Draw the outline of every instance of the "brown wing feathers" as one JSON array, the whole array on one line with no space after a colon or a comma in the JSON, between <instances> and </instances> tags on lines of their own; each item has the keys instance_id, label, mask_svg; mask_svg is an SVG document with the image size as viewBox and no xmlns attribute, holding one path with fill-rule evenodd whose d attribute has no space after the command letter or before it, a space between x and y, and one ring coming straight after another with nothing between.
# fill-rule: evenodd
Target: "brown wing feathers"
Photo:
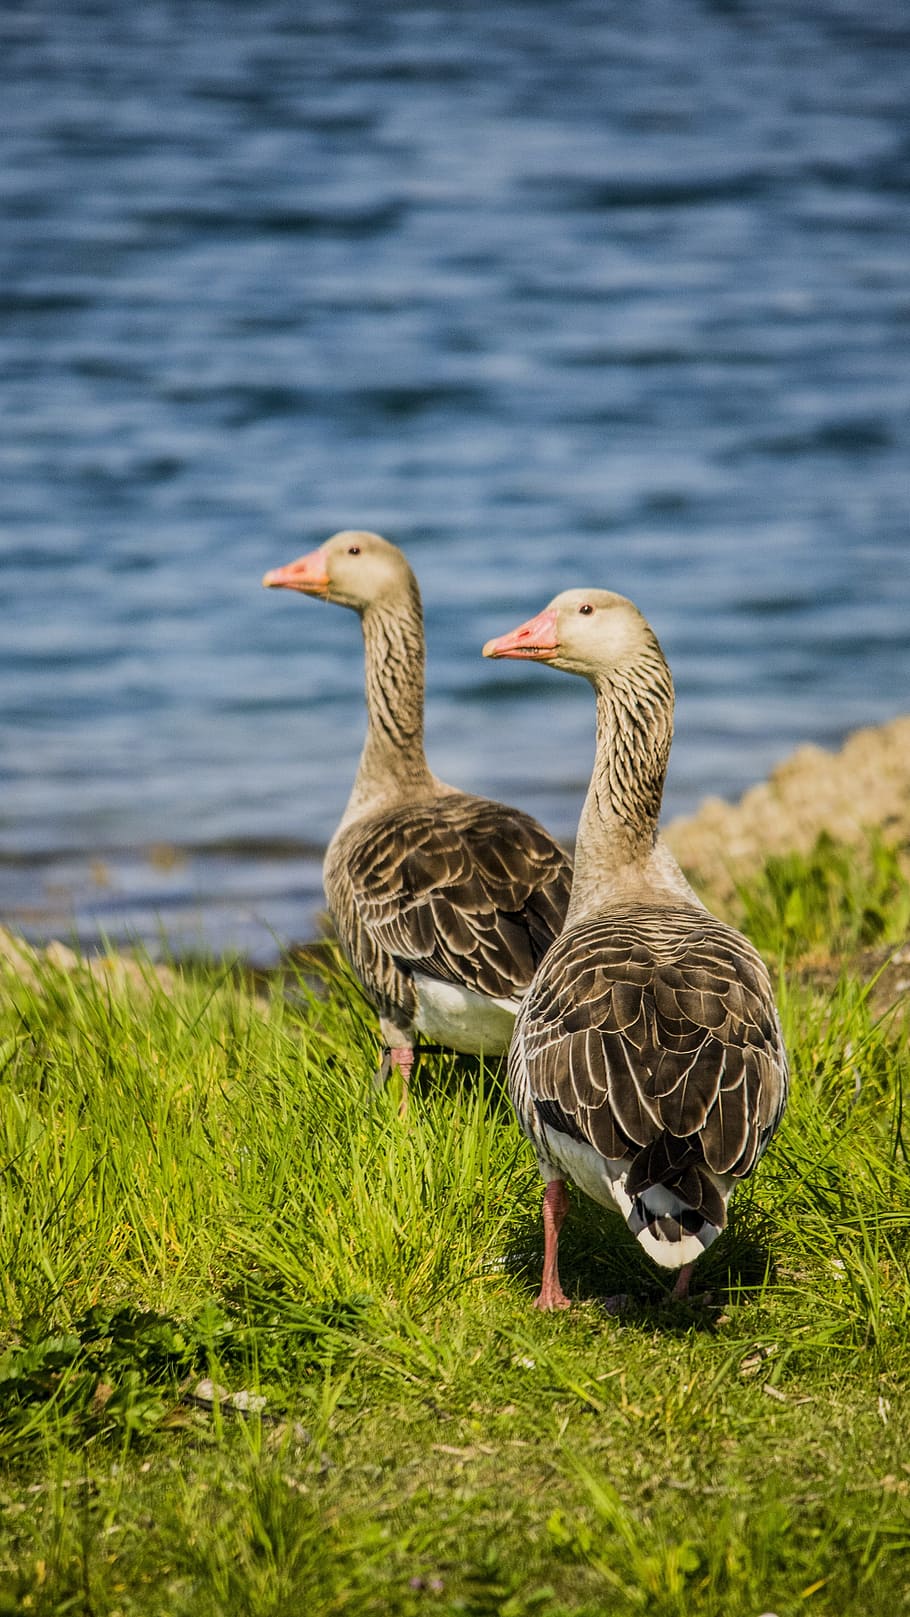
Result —
<instances>
[{"instance_id":1,"label":"brown wing feathers","mask_svg":"<svg viewBox=\"0 0 910 1617\"><path fill-rule=\"evenodd\" d=\"M785 1063L765 969L749 945L721 923L699 911L682 908L603 915L574 930L554 946L523 1009L512 1056L516 1066L523 1066L538 1117L551 1127L590 1142L603 1156L632 1161L627 1187L630 1196L661 1182L713 1221L723 1223L722 1202L702 1166L719 1175L748 1173L780 1115L785 1097Z\"/></svg>"},{"instance_id":2,"label":"brown wing feathers","mask_svg":"<svg viewBox=\"0 0 910 1617\"><path fill-rule=\"evenodd\" d=\"M428 805L417 805L358 825L346 858L356 925L405 972L416 971L464 985L489 996L507 997L524 990L563 921L572 872L565 854L537 824L518 811L457 793Z\"/></svg>"}]
</instances>

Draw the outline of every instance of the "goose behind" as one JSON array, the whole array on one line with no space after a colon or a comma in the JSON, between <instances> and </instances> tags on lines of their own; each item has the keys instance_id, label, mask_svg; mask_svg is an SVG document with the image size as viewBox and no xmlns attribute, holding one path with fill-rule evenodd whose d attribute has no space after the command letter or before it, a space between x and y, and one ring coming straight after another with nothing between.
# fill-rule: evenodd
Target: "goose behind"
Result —
<instances>
[{"instance_id":1,"label":"goose behind","mask_svg":"<svg viewBox=\"0 0 910 1617\"><path fill-rule=\"evenodd\" d=\"M597 695L596 759L578 830L572 892L564 929L538 970L516 1021L509 1062L510 1092L520 1125L534 1147L544 1181L544 1270L538 1308L569 1307L558 1274L558 1235L567 1207L565 1179L619 1212L656 1264L680 1271L674 1295L685 1296L693 1261L721 1234L732 1187L753 1170L781 1119L788 1089L787 1059L767 969L748 940L706 911L656 832L673 729L674 686L655 633L631 602L606 590L565 590L542 614L484 646L485 656L536 660L589 679Z\"/></svg>"},{"instance_id":2,"label":"goose behind","mask_svg":"<svg viewBox=\"0 0 910 1617\"><path fill-rule=\"evenodd\" d=\"M518 1005L540 961L562 925L569 896L572 863L553 838L530 816L499 803L458 791L432 774L424 752L424 639L422 605L416 578L401 551L376 533L345 530L299 560L265 574L265 587L290 589L351 608L360 618L364 638L367 733L352 791L323 863L326 898L342 946L379 1015L385 1050L383 1071L396 1064L408 1083L417 1033L464 1052L498 1054L507 1050Z\"/></svg>"}]
</instances>

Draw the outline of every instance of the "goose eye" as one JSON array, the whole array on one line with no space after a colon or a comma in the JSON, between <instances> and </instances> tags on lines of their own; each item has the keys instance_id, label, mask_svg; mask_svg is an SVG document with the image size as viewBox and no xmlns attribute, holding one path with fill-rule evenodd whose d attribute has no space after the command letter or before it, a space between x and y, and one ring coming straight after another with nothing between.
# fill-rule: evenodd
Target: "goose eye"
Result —
<instances>
[{"instance_id":1,"label":"goose eye","mask_svg":"<svg viewBox=\"0 0 910 1617\"><path fill-rule=\"evenodd\" d=\"M594 610L592 604L585 603L580 606L578 610L580 615L583 615L587 616L592 614Z\"/></svg>"},{"instance_id":2,"label":"goose eye","mask_svg":"<svg viewBox=\"0 0 910 1617\"><path fill-rule=\"evenodd\" d=\"M356 556L361 553L360 547L356 545L351 545L353 546L348 547L348 554Z\"/></svg>"}]
</instances>

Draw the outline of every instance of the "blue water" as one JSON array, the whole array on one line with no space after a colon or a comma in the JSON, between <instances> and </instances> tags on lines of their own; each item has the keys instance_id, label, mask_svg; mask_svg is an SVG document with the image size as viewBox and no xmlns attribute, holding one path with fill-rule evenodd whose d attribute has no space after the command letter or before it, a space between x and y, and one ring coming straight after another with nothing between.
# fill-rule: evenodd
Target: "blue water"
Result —
<instances>
[{"instance_id":1,"label":"blue water","mask_svg":"<svg viewBox=\"0 0 910 1617\"><path fill-rule=\"evenodd\" d=\"M319 854L346 798L362 736L361 643L351 614L259 588L260 575L343 526L372 526L404 545L423 584L430 646L428 725L430 760L452 782L519 802L571 837L592 756L591 693L543 669L483 664L478 647L573 583L600 583L632 596L655 625L674 668L679 704L666 814L689 812L708 791L734 797L801 741L835 745L853 728L910 708L910 20L903 0L755 3L368 4L47 0L0 11L0 525L4 626L0 647L0 914L32 935L137 936L177 948L234 947L261 959L316 928Z\"/></svg>"}]
</instances>

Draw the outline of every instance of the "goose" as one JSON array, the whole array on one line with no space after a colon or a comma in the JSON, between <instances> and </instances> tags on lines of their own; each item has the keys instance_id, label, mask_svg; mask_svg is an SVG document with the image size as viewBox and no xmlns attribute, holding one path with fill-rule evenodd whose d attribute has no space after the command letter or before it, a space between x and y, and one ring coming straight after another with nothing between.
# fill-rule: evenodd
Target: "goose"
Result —
<instances>
[{"instance_id":1,"label":"goose","mask_svg":"<svg viewBox=\"0 0 910 1617\"><path fill-rule=\"evenodd\" d=\"M516 1010L540 960L562 926L571 886L571 863L566 853L541 825L522 811L447 786L430 771L424 751L424 635L421 596L413 571L399 548L371 531L344 530L294 562L265 573L264 587L293 590L350 608L359 614L364 639L367 728L364 746L348 803L327 849L323 870L326 898L339 941L367 995L378 1010L383 1046L380 1080L399 1068L406 1098L417 1035L464 1053L499 1055L507 1052Z\"/></svg>"},{"instance_id":2,"label":"goose","mask_svg":"<svg viewBox=\"0 0 910 1617\"><path fill-rule=\"evenodd\" d=\"M509 1058L509 1092L520 1127L535 1149L543 1181L544 1267L537 1307L544 1310L570 1307L558 1275L558 1239L568 1206L566 1179L599 1203L618 1212L656 1265L679 1272L672 1296L686 1297L693 1263L724 1229L728 1199L737 1181L753 1171L781 1119L788 1093L788 1064L767 967L749 941L705 909L656 831L673 730L674 693L670 670L653 630L630 600L600 588L562 591L538 616L483 646L485 657L534 660L588 678L596 692L596 751L593 772L579 823L571 897L563 930L539 967L517 1016Z\"/></svg>"}]
</instances>

